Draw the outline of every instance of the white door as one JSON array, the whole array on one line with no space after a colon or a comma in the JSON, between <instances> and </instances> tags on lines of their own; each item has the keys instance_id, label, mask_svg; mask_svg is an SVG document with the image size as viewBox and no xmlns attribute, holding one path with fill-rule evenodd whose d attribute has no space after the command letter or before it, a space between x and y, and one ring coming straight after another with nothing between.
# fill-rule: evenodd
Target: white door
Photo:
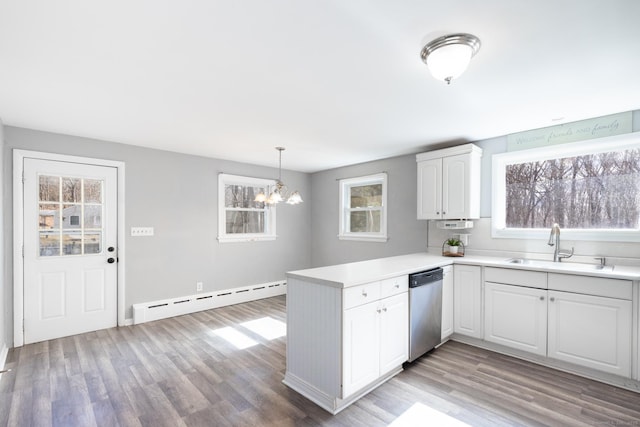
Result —
<instances>
[{"instance_id":1,"label":"white door","mask_svg":"<svg viewBox=\"0 0 640 427\"><path fill-rule=\"evenodd\" d=\"M417 169L417 219L438 219L442 218L441 209L442 211L442 159L433 159L418 162Z\"/></svg>"},{"instance_id":2,"label":"white door","mask_svg":"<svg viewBox=\"0 0 640 427\"><path fill-rule=\"evenodd\" d=\"M342 398L345 398L367 385L379 377L380 331L380 310L378 301L345 310L344 315L343 359Z\"/></svg>"},{"instance_id":3,"label":"white door","mask_svg":"<svg viewBox=\"0 0 640 427\"><path fill-rule=\"evenodd\" d=\"M24 343L31 343L116 326L117 322L117 168L66 162L24 158L24 205L24 296Z\"/></svg>"},{"instance_id":4,"label":"white door","mask_svg":"<svg viewBox=\"0 0 640 427\"><path fill-rule=\"evenodd\" d=\"M482 294L481 267L477 266L461 265L454 265L454 332L460 334L482 339L483 338L482 323Z\"/></svg>"},{"instance_id":5,"label":"white door","mask_svg":"<svg viewBox=\"0 0 640 427\"><path fill-rule=\"evenodd\" d=\"M547 356L547 290L485 282L484 290L485 300L485 327L484 339L488 341L540 355Z\"/></svg>"},{"instance_id":6,"label":"white door","mask_svg":"<svg viewBox=\"0 0 640 427\"><path fill-rule=\"evenodd\" d=\"M557 359L596 369L625 377L631 377L632 309L632 301L563 292L549 291L548 316L548 356Z\"/></svg>"},{"instance_id":7,"label":"white door","mask_svg":"<svg viewBox=\"0 0 640 427\"><path fill-rule=\"evenodd\" d=\"M401 365L408 360L408 332L409 328L408 297L408 293L403 293L381 300L382 308L380 330L380 370L379 375L383 375Z\"/></svg>"},{"instance_id":8,"label":"white door","mask_svg":"<svg viewBox=\"0 0 640 427\"><path fill-rule=\"evenodd\" d=\"M470 157L467 153L460 155L442 158L442 210L443 218L459 219L469 217L468 199L470 201L469 190L468 179Z\"/></svg>"},{"instance_id":9,"label":"white door","mask_svg":"<svg viewBox=\"0 0 640 427\"><path fill-rule=\"evenodd\" d=\"M443 277L442 300L442 313L441 336L441 340L443 341L448 337L453 334L454 314L454 295L453 274L451 266L443 267Z\"/></svg>"}]
</instances>

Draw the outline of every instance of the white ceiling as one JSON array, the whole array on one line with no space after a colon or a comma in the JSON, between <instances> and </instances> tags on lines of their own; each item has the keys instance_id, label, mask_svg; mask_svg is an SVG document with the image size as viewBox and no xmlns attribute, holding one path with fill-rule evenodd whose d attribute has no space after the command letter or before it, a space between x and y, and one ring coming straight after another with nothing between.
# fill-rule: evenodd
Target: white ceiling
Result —
<instances>
[{"instance_id":1,"label":"white ceiling","mask_svg":"<svg viewBox=\"0 0 640 427\"><path fill-rule=\"evenodd\" d=\"M479 140L510 133L640 108L640 0L463 0L459 1L361 0L136 0L0 0L0 116L5 124L277 167L276 146L285 146L283 168L309 172L424 150L430 144ZM432 78L419 56L422 46L435 37L454 32L469 32L481 38L482 46L465 74L448 86Z\"/></svg>"}]
</instances>

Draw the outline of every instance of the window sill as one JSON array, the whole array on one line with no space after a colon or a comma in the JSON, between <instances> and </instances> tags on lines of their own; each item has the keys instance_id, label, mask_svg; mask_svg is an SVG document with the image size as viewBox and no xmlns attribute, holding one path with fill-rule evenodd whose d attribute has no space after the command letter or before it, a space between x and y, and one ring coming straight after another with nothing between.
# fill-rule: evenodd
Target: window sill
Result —
<instances>
[{"instance_id":1,"label":"window sill","mask_svg":"<svg viewBox=\"0 0 640 427\"><path fill-rule=\"evenodd\" d=\"M221 237L220 236L216 239L221 243L247 242L266 241L271 241L276 240L276 236L254 236L232 237L227 236Z\"/></svg>"},{"instance_id":2,"label":"window sill","mask_svg":"<svg viewBox=\"0 0 640 427\"><path fill-rule=\"evenodd\" d=\"M338 235L339 240L355 241L378 242L383 242L383 243L388 241L388 237L384 236L368 236L348 235Z\"/></svg>"}]
</instances>

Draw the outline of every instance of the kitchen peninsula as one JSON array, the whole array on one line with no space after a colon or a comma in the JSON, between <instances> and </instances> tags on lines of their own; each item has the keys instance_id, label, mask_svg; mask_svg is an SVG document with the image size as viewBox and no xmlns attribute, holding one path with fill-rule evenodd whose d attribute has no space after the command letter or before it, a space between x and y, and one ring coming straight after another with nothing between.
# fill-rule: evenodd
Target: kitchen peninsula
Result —
<instances>
[{"instance_id":1,"label":"kitchen peninsula","mask_svg":"<svg viewBox=\"0 0 640 427\"><path fill-rule=\"evenodd\" d=\"M456 259L425 253L412 254L289 272L287 289L287 364L284 383L334 415L401 371L408 352L408 274L454 264L454 297L457 309L461 299L474 306L473 328L455 327L453 339L512 355L638 391L640 387L638 380L639 291L640 268L619 266L604 270L586 264L556 263L515 263L503 257L468 256ZM556 353L547 352L547 306L551 317L570 315L560 303L572 306L580 316L596 318L601 327L599 331L591 331L590 342L586 343L572 338L565 343L562 336L572 319L562 317L562 327L549 331L555 339L549 345ZM495 289L512 291L524 291L525 308L542 316L526 316L514 323L513 336L502 337L500 328L494 327L491 319L507 319L500 305L493 298ZM534 352L527 347L532 330L543 343ZM565 357L576 349L583 349L585 356ZM528 283L531 273L535 273L536 281ZM535 293L529 298L529 288ZM544 321L544 329L538 321Z\"/></svg>"}]
</instances>

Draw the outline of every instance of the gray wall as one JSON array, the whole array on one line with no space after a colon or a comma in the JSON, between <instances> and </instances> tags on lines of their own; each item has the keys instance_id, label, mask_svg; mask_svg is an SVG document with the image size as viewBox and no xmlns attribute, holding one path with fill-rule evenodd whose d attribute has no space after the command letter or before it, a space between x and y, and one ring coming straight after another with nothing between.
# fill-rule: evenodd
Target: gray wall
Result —
<instances>
[{"instance_id":1,"label":"gray wall","mask_svg":"<svg viewBox=\"0 0 640 427\"><path fill-rule=\"evenodd\" d=\"M256 284L285 279L285 271L306 268L311 265L311 239L309 227L311 216L311 202L295 206L283 204L277 206L277 239L273 241L238 243L219 243L216 238L218 225L217 194L217 175L221 172L240 175L268 178L277 178L277 168L270 168L89 139L6 126L4 182L12 182L12 165L8 161L14 148L123 161L125 165L125 224L128 235L131 226L150 226L155 228L155 237L126 237L126 281L125 302L127 319L132 315L131 304L194 294L197 280L204 282L204 292ZM309 174L283 170L283 182L299 191L308 200L311 186ZM5 225L12 222L12 209L5 204ZM11 263L11 252L7 250L7 263Z\"/></svg>"},{"instance_id":2,"label":"gray wall","mask_svg":"<svg viewBox=\"0 0 640 427\"><path fill-rule=\"evenodd\" d=\"M407 155L319 172L311 176L311 204L313 208L311 217L312 261L314 266L320 266L425 251L427 247L427 221L416 220L417 202L417 181L416 177L417 167L415 155ZM342 241L338 239L339 217L339 179L364 176L384 171L388 173L388 241L384 243L372 242Z\"/></svg>"}]
</instances>

